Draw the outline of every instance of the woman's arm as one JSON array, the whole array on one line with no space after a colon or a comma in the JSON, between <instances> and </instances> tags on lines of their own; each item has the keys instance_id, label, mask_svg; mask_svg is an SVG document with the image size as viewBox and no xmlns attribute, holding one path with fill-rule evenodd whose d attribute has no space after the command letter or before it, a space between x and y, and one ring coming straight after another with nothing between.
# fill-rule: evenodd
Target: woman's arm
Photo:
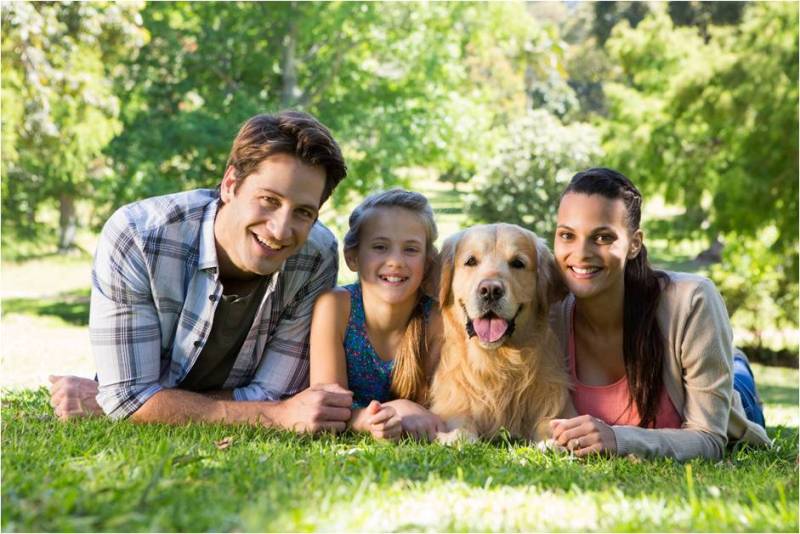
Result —
<instances>
[{"instance_id":1,"label":"woman's arm","mask_svg":"<svg viewBox=\"0 0 800 534\"><path fill-rule=\"evenodd\" d=\"M683 424L682 429L661 429L651 430L628 426L613 427L619 454L635 454L645 456L667 456L682 460L698 457L717 459L722 458L727 442L727 428L731 410L733 374L732 359L733 348L731 327L724 303L712 282L703 278L692 284L677 278L661 297L668 300L659 310L661 326L668 345L666 355L678 359L675 368L679 367L681 376L676 376L676 372L664 373L664 379L673 381L663 387L682 388L684 393ZM670 362L665 361L664 366L669 368Z\"/></svg>"},{"instance_id":2,"label":"woman's arm","mask_svg":"<svg viewBox=\"0 0 800 534\"><path fill-rule=\"evenodd\" d=\"M596 418L585 415L570 419L553 421L552 426L554 437L558 443L575 451L578 456L599 452L656 457L670 457L681 460L698 457L717 459L722 458L727 440L727 429L731 408L732 386L732 334L725 305L710 280L692 276L690 280L677 278L664 294L658 312L660 325L667 344L666 357L674 359L664 362L664 388L683 393L683 424L681 429L647 429L635 426L611 426Z\"/></svg>"}]
</instances>

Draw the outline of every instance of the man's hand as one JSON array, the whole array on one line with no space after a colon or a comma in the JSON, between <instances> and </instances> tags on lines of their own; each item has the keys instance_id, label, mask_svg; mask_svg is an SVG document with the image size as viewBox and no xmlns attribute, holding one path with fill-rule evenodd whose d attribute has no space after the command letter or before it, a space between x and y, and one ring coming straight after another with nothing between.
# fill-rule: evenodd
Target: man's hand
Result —
<instances>
[{"instance_id":1,"label":"man's hand","mask_svg":"<svg viewBox=\"0 0 800 534\"><path fill-rule=\"evenodd\" d=\"M339 432L344 431L351 416L352 393L337 384L321 384L313 386L282 402L275 419L280 427L299 432L311 432L328 431Z\"/></svg>"},{"instance_id":2,"label":"man's hand","mask_svg":"<svg viewBox=\"0 0 800 534\"><path fill-rule=\"evenodd\" d=\"M447 427L443 420L439 417L415 402L405 399L397 399L383 404L383 406L390 406L394 408L400 418L402 428L404 433L416 439L432 441L436 439L438 432L447 432Z\"/></svg>"},{"instance_id":3,"label":"man's hand","mask_svg":"<svg viewBox=\"0 0 800 534\"><path fill-rule=\"evenodd\" d=\"M63 421L72 418L98 416L104 413L95 399L98 392L98 383L91 379L73 376L51 376L47 377L51 383L50 390L51 395L50 404L54 409L55 414Z\"/></svg>"}]
</instances>

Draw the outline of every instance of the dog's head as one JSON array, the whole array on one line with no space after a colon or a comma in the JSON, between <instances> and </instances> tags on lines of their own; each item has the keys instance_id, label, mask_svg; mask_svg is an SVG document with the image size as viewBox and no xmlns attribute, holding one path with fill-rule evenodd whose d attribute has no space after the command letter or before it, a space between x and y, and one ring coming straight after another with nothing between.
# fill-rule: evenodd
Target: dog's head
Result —
<instances>
[{"instance_id":1,"label":"dog's head","mask_svg":"<svg viewBox=\"0 0 800 534\"><path fill-rule=\"evenodd\" d=\"M565 295L566 289L557 270L553 256L544 242L533 233L518 226L509 224L493 224L473 227L452 236L445 241L441 254L441 272L439 301L446 314L460 322L470 342L475 342L486 349L496 349L518 336L524 336L526 332L515 333L520 325L526 325L534 318L546 318L550 304Z\"/></svg>"}]
</instances>

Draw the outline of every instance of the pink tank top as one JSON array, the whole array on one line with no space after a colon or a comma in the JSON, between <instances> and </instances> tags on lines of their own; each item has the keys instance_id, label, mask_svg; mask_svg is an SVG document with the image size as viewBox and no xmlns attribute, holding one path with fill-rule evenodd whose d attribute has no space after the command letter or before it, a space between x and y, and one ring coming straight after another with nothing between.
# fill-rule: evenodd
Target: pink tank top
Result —
<instances>
[{"instance_id":1,"label":"pink tank top","mask_svg":"<svg viewBox=\"0 0 800 534\"><path fill-rule=\"evenodd\" d=\"M601 386L594 386L582 384L577 378L575 351L575 342L573 325L574 319L574 307L570 317L568 340L568 350L569 366L574 388L571 393L572 399L578 414L587 414L600 419L610 425L623 425L638 426L641 420L635 403L630 401L627 377L623 376L620 380L612 384ZM662 388L655 423L651 428L681 428L682 418L675 408L667 393L666 388Z\"/></svg>"}]
</instances>

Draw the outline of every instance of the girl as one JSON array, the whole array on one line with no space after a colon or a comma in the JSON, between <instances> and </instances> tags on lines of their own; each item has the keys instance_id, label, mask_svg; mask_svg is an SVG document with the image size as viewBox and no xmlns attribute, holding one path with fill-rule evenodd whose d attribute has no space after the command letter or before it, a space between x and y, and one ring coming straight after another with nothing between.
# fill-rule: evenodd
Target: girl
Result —
<instances>
[{"instance_id":1,"label":"girl","mask_svg":"<svg viewBox=\"0 0 800 534\"><path fill-rule=\"evenodd\" d=\"M769 443L753 379L742 353L734 353L731 330L724 303L710 280L695 275L656 271L649 266L640 223L642 196L626 177L611 169L595 168L576 174L560 199L554 248L555 258L571 294L554 309L555 326L567 354L575 388L572 393L577 412L588 415L551 422L554 440L581 456L596 452L665 456L684 459L695 457L720 458L728 441L741 441L756 445Z\"/></svg>"},{"instance_id":2,"label":"girl","mask_svg":"<svg viewBox=\"0 0 800 534\"><path fill-rule=\"evenodd\" d=\"M434 439L437 431L445 430L443 422L420 405L427 403L428 385L438 357L442 324L438 309L423 288L429 289L436 253L434 245L437 235L432 209L423 195L398 189L371 195L354 210L349 219L349 229L344 239L344 253L347 266L358 275L358 283L332 289L318 298L313 311L310 344L310 384L335 382L353 391L354 401L350 427L382 439L398 439L403 432L417 438Z\"/></svg>"}]
</instances>

